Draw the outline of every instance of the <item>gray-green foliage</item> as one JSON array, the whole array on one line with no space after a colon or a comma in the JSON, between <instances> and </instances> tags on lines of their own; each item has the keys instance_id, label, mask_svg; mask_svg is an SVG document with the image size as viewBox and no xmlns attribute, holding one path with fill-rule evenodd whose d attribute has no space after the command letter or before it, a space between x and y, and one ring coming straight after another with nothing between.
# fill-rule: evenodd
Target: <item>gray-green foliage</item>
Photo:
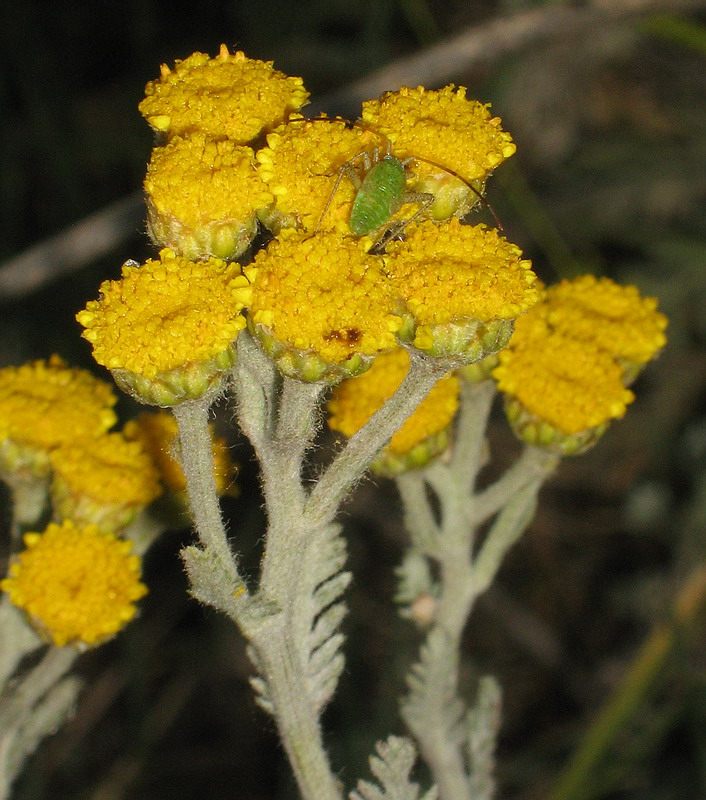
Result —
<instances>
[{"instance_id":1,"label":"gray-green foliage","mask_svg":"<svg viewBox=\"0 0 706 800\"><path fill-rule=\"evenodd\" d=\"M389 736L387 740L376 744L377 756L370 756L370 770L378 781L377 785L367 781L359 781L356 789L349 794L350 800L436 800L438 793L436 787L432 787L420 798L420 789L418 784L410 780L410 774L415 763L417 755L414 746L410 740L403 737Z\"/></svg>"}]
</instances>

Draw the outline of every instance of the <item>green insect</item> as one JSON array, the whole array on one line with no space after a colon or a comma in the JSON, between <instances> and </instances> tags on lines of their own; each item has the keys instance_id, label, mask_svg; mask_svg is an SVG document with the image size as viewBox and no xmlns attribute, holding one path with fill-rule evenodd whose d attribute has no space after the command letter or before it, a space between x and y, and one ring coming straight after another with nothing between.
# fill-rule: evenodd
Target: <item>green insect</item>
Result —
<instances>
[{"instance_id":1,"label":"green insect","mask_svg":"<svg viewBox=\"0 0 706 800\"><path fill-rule=\"evenodd\" d=\"M359 236L371 234L389 222L405 203L414 202L420 203L420 208L415 217L426 210L433 202L434 196L428 193L418 194L406 192L406 163L388 153L381 159L377 151L373 151L374 160L370 159L367 153L363 153L364 178L360 179L349 163L345 174L352 180L356 189L356 193L350 213L349 226L353 234Z\"/></svg>"},{"instance_id":2,"label":"green insect","mask_svg":"<svg viewBox=\"0 0 706 800\"><path fill-rule=\"evenodd\" d=\"M354 156L339 168L336 181L319 220L319 226L324 218L344 177L352 182L356 191L349 218L349 227L355 236L369 235L385 226L405 203L418 202L421 208L409 219L389 226L373 249L382 250L387 242L399 235L406 226L427 209L435 201L431 193L411 193L406 191L407 165L411 159L403 161L391 155L388 142L387 152L383 156L377 147Z\"/></svg>"},{"instance_id":3,"label":"green insect","mask_svg":"<svg viewBox=\"0 0 706 800\"><path fill-rule=\"evenodd\" d=\"M350 159L338 169L336 181L320 218L319 226L324 218L344 176L352 182L356 191L349 218L349 227L355 236L368 235L386 227L370 252L382 252L387 244L395 238L399 238L406 227L430 208L435 198L433 194L406 191L406 182L409 176L408 165L415 160L422 161L445 171L462 181L484 204L489 205L480 192L464 178L453 171L420 157L412 157L402 160L391 155L391 146L388 140L385 154L381 155L380 148L375 147L369 152L363 152ZM393 217L403 205L409 203L419 203L419 208L410 218L389 224ZM502 225L490 208L498 226L502 231Z\"/></svg>"}]
</instances>

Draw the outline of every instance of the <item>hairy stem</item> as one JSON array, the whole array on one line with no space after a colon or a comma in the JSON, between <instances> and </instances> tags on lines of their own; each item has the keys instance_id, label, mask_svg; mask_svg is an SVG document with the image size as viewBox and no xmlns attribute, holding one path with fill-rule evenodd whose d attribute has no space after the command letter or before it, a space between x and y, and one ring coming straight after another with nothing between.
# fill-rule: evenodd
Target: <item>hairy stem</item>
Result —
<instances>
[{"instance_id":1,"label":"hairy stem","mask_svg":"<svg viewBox=\"0 0 706 800\"><path fill-rule=\"evenodd\" d=\"M42 738L55 730L66 718L78 692L78 682L70 679L62 680L73 664L79 653L74 647L58 647L50 646L38 664L20 681L0 696L0 800L9 797L12 784L28 754L34 751Z\"/></svg>"},{"instance_id":2,"label":"hairy stem","mask_svg":"<svg viewBox=\"0 0 706 800\"><path fill-rule=\"evenodd\" d=\"M4 636L0 650L0 692L2 692L20 662L25 655L43 645L42 641L38 635L28 623L22 611L12 604L7 594L3 593L0 599L0 630Z\"/></svg>"},{"instance_id":3,"label":"hairy stem","mask_svg":"<svg viewBox=\"0 0 706 800\"><path fill-rule=\"evenodd\" d=\"M193 521L200 543L206 551L211 553L224 577L233 585L242 583L236 565L234 556L229 546L218 499L214 475L211 437L208 422L209 400L205 399L187 402L174 407L173 412L179 426L179 457L186 479L188 498Z\"/></svg>"},{"instance_id":4,"label":"hairy stem","mask_svg":"<svg viewBox=\"0 0 706 800\"><path fill-rule=\"evenodd\" d=\"M540 448L527 445L519 459L515 463L502 477L475 497L473 508L474 523L478 526L500 511L516 493L520 491L531 482L537 479L544 480L555 468L559 461L559 457Z\"/></svg>"},{"instance_id":5,"label":"hairy stem","mask_svg":"<svg viewBox=\"0 0 706 800\"><path fill-rule=\"evenodd\" d=\"M258 343L246 330L239 335L237 346L238 357L231 377L237 403L237 422L250 441L259 457L260 450L266 438L272 436L276 422L277 394L281 381L280 375L273 363L262 350Z\"/></svg>"},{"instance_id":6,"label":"hairy stem","mask_svg":"<svg viewBox=\"0 0 706 800\"><path fill-rule=\"evenodd\" d=\"M33 530L46 507L48 498L49 477L38 477L21 474L14 474L8 471L2 474L1 479L10 487L12 494L12 519L10 535L12 543L17 543L24 531Z\"/></svg>"},{"instance_id":7,"label":"hairy stem","mask_svg":"<svg viewBox=\"0 0 706 800\"><path fill-rule=\"evenodd\" d=\"M302 482L303 460L315 436L319 420L319 402L326 385L305 383L287 378L273 379L255 342L251 340L238 351L240 360L234 376L239 422L255 446L261 468L268 526L258 589L252 597L252 607L264 609L262 615L250 614L240 622L250 643L266 699L265 705L272 714L304 800L341 800L341 790L331 768L323 744L316 690L310 685L308 644L316 614L312 597L317 587L316 550L324 545L332 529L326 524L314 524L305 511L306 491Z\"/></svg>"},{"instance_id":8,"label":"hairy stem","mask_svg":"<svg viewBox=\"0 0 706 800\"><path fill-rule=\"evenodd\" d=\"M470 492L482 463L486 424L494 393L492 383L464 386L454 454L449 465L436 465L429 470L429 480L439 498L441 525L433 556L439 566L441 590L437 602L434 622L423 649L421 664L424 670L424 680L414 685L403 706L403 714L437 783L442 800L468 800L469 782L461 748L462 742L458 729L463 707L458 698L458 674L461 637L476 595L471 553L475 531L470 521Z\"/></svg>"},{"instance_id":9,"label":"hairy stem","mask_svg":"<svg viewBox=\"0 0 706 800\"><path fill-rule=\"evenodd\" d=\"M474 494L477 476L485 461L485 432L494 394L493 383L464 385L453 455L448 464L435 464L426 471L425 478L438 498L440 523L436 524L429 508L412 523L413 546L422 544L427 555L437 563L440 587L432 626L423 645L419 664L414 668L410 682L410 692L403 704L403 714L437 783L442 800L468 800L473 776L464 754L464 741L467 737L461 726L466 710L458 691L461 640L466 623L478 595L484 591L494 577L504 555L530 521L539 485L557 460L535 452L524 455L506 475L479 495ZM413 478L399 481L402 498L416 508L428 502L423 481L417 481L417 497L412 498ZM478 524L497 510L502 510L474 560L473 551ZM493 765L478 764L478 770L488 771ZM425 519L429 529L426 533L418 528ZM492 758L492 747L486 750Z\"/></svg>"},{"instance_id":10,"label":"hairy stem","mask_svg":"<svg viewBox=\"0 0 706 800\"><path fill-rule=\"evenodd\" d=\"M258 667L267 683L269 697L279 734L296 778L302 798L306 800L341 800L341 789L331 769L323 743L318 711L314 708L306 685L305 670L299 647L290 629L291 613L294 609L290 608L288 612L274 616L253 636L252 645L257 653Z\"/></svg>"},{"instance_id":11,"label":"hairy stem","mask_svg":"<svg viewBox=\"0 0 706 800\"><path fill-rule=\"evenodd\" d=\"M427 484L423 472L412 470L398 476L396 480L397 488L402 502L403 514L405 528L410 537L413 547L425 554L433 554L438 546L438 538L440 530L435 518L434 513L427 490Z\"/></svg>"},{"instance_id":12,"label":"hairy stem","mask_svg":"<svg viewBox=\"0 0 706 800\"><path fill-rule=\"evenodd\" d=\"M332 518L342 501L383 447L424 398L435 384L446 372L445 368L412 352L410 367L405 379L396 392L346 444L323 474L310 494L306 510L311 519L325 521Z\"/></svg>"},{"instance_id":13,"label":"hairy stem","mask_svg":"<svg viewBox=\"0 0 706 800\"><path fill-rule=\"evenodd\" d=\"M31 714L34 706L51 687L58 682L71 667L78 655L77 649L73 647L60 647L50 646L41 660L21 682L9 693L0 699L0 730L4 731L13 727L25 716Z\"/></svg>"}]
</instances>

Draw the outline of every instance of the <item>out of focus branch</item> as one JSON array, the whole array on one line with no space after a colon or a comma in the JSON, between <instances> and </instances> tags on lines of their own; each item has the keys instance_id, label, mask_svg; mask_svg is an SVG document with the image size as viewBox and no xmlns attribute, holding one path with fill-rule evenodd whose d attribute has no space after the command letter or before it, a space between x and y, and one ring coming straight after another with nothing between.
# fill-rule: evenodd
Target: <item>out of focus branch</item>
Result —
<instances>
[{"instance_id":1,"label":"out of focus branch","mask_svg":"<svg viewBox=\"0 0 706 800\"><path fill-rule=\"evenodd\" d=\"M136 192L77 222L63 231L33 246L15 258L0 265L0 301L14 300L37 291L51 282L80 269L112 251L143 226L144 208L142 192Z\"/></svg>"},{"instance_id":2,"label":"out of focus branch","mask_svg":"<svg viewBox=\"0 0 706 800\"><path fill-rule=\"evenodd\" d=\"M415 86L420 84L431 88L442 85L481 63L487 63L513 52L537 45L544 41L560 39L594 27L598 29L610 24L655 13L679 13L703 8L703 0L594 0L586 6L572 7L560 2L550 2L527 11L497 17L481 25L477 25L420 52L397 60L364 78L349 84L340 90L315 100L312 104L315 112L326 110L328 114L355 115L362 101L405 85Z\"/></svg>"}]
</instances>

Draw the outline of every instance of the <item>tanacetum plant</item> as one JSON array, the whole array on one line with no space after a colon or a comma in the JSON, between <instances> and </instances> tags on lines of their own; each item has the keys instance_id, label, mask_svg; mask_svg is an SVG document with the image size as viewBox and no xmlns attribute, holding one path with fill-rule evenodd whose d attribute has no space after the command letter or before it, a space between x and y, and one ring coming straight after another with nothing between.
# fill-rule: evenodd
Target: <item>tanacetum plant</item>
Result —
<instances>
[{"instance_id":1,"label":"tanacetum plant","mask_svg":"<svg viewBox=\"0 0 706 800\"><path fill-rule=\"evenodd\" d=\"M462 632L476 600L491 584L505 555L531 521L540 487L564 456L587 450L626 411L634 396L627 385L664 344L665 318L636 289L588 276L545 289L515 243L467 214L476 207L492 171L515 152L515 144L486 104L467 98L465 87L404 88L363 104L359 121L301 116L308 95L300 80L224 47L214 59L200 52L161 70L139 108L158 136L145 179L150 236L162 251L141 265L126 261L120 280L103 282L99 296L77 314L96 361L110 370L119 386L140 402L172 410L128 422L122 434L107 432L114 422L112 393L53 359L0 374L8 389L0 403L0 450L4 474L37 473L56 520L43 534L30 532L1 586L20 613L3 617L23 644L3 669L6 680L37 642L18 636L25 618L56 646L97 644L135 616L135 603L144 591L130 545L106 531L120 532L142 554L161 528L143 510L164 486L187 495L197 539L181 551L192 595L236 624L247 641L257 702L272 716L304 800L343 800L340 765L330 764L320 720L346 665L341 623L346 614L346 542L336 513L367 470L396 479L409 538L397 574L399 611L425 631L417 662L410 666L400 711L408 736L393 735L376 745L370 766L379 785L361 779L347 796L356 800L489 800L494 794L494 748L500 721L500 687L491 676L480 678L473 701L459 690ZM211 405L223 396L258 458L268 521L259 573L245 575L227 534L218 499L235 474L207 422ZM489 458L486 424L498 389L511 425L524 444L520 458L493 482L478 485L478 473ZM338 444L327 462L314 471L308 463L326 408ZM8 786L34 743L12 727L14 761L4 769ZM26 714L46 705L54 724L69 707L47 692L32 697ZM424 792L410 776L419 753L434 784ZM41 673L59 681L71 662L52 655ZM69 389L82 399L53 408ZM31 434L33 414L43 427Z\"/></svg>"}]
</instances>

